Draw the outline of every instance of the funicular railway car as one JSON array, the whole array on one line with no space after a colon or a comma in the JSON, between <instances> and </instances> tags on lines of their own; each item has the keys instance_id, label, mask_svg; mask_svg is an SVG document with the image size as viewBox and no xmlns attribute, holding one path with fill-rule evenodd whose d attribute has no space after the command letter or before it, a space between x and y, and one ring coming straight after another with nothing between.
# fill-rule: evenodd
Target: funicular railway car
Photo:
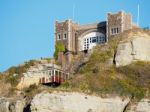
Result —
<instances>
[{"instance_id":1,"label":"funicular railway car","mask_svg":"<svg viewBox=\"0 0 150 112\"><path fill-rule=\"evenodd\" d=\"M61 69L55 66L49 66L46 68L47 69L42 72L46 75L41 78L40 79L40 84L50 84L54 86L57 85L59 85L64 82L68 79L69 79L69 73L68 73Z\"/></svg>"}]
</instances>

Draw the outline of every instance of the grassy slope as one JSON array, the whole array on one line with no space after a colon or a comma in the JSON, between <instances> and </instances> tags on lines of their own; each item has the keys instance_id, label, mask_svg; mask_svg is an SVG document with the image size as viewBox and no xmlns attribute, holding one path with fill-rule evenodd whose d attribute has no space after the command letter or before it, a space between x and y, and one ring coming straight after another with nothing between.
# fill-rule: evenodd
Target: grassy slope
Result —
<instances>
[{"instance_id":1,"label":"grassy slope","mask_svg":"<svg viewBox=\"0 0 150 112\"><path fill-rule=\"evenodd\" d=\"M117 94L125 96L132 96L138 99L140 99L144 97L145 96L149 96L148 90L149 92L150 90L150 71L149 73L150 67L150 63L146 62L136 62L126 66L117 68L114 65L110 66L107 61L109 59L113 57L117 46L119 41L123 39L124 37L120 38L114 38L109 41L107 45L97 46L94 50L94 51L89 60L71 80L63 84L62 87L68 87L72 89L81 91L86 92L95 93L100 95L107 94Z\"/></svg>"}]
</instances>

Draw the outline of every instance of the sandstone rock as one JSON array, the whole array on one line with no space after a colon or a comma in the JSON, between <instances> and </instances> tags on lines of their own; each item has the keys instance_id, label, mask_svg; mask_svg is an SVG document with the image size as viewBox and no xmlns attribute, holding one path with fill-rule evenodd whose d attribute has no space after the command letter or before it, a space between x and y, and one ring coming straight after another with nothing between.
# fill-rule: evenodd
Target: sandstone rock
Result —
<instances>
[{"instance_id":1,"label":"sandstone rock","mask_svg":"<svg viewBox=\"0 0 150 112\"><path fill-rule=\"evenodd\" d=\"M132 104L130 108L127 112L150 112L150 99L143 99L139 102L134 103L136 104Z\"/></svg>"},{"instance_id":2,"label":"sandstone rock","mask_svg":"<svg viewBox=\"0 0 150 112\"><path fill-rule=\"evenodd\" d=\"M118 46L116 55L115 60L117 68L119 66L124 66L129 64L135 61L150 61L150 36L148 38L148 36L146 37L132 37L127 40L120 42L120 44Z\"/></svg>"},{"instance_id":3,"label":"sandstone rock","mask_svg":"<svg viewBox=\"0 0 150 112\"><path fill-rule=\"evenodd\" d=\"M11 84L7 83L4 81L0 81L0 95L1 97L6 95L9 94L9 91L11 87Z\"/></svg>"},{"instance_id":4,"label":"sandstone rock","mask_svg":"<svg viewBox=\"0 0 150 112\"><path fill-rule=\"evenodd\" d=\"M33 76L31 77L22 77L21 80L17 86L17 90L18 88L19 90L30 86L31 85L35 84L38 85L39 83L39 81L42 76L41 77Z\"/></svg>"},{"instance_id":5,"label":"sandstone rock","mask_svg":"<svg viewBox=\"0 0 150 112\"><path fill-rule=\"evenodd\" d=\"M127 104L129 101L129 99L128 98L123 100L119 97L106 98L102 98L94 96L91 96L79 93L74 93L61 92L57 93L43 93L36 95L33 99L31 103L31 112L123 112L124 108Z\"/></svg>"},{"instance_id":6,"label":"sandstone rock","mask_svg":"<svg viewBox=\"0 0 150 112\"><path fill-rule=\"evenodd\" d=\"M123 112L125 108L130 101L130 99L129 98L123 99L122 98L118 96L114 96L105 98L98 97L96 96L88 95L81 93L69 92L71 93L65 92L54 92L52 93L44 92L35 96L31 102L31 106L26 109L25 108L25 101L20 99L6 98L0 98L0 112ZM127 108L126 112L150 112L150 99L142 99L141 101L132 103Z\"/></svg>"},{"instance_id":7,"label":"sandstone rock","mask_svg":"<svg viewBox=\"0 0 150 112\"><path fill-rule=\"evenodd\" d=\"M16 100L5 98L0 98L0 112L23 112L23 110L25 105L25 101L21 100Z\"/></svg>"}]
</instances>

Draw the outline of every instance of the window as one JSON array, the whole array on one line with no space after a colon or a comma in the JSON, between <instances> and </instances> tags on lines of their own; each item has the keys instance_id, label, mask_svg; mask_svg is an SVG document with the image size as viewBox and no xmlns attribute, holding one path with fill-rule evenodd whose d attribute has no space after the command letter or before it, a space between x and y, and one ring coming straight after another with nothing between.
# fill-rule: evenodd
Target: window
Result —
<instances>
[{"instance_id":1,"label":"window","mask_svg":"<svg viewBox=\"0 0 150 112\"><path fill-rule=\"evenodd\" d=\"M89 39L87 39L87 45L89 43Z\"/></svg>"},{"instance_id":2,"label":"window","mask_svg":"<svg viewBox=\"0 0 150 112\"><path fill-rule=\"evenodd\" d=\"M114 34L116 34L116 28L114 28Z\"/></svg>"},{"instance_id":3,"label":"window","mask_svg":"<svg viewBox=\"0 0 150 112\"><path fill-rule=\"evenodd\" d=\"M101 42L101 38L102 40L101 36L99 36L98 41L99 42Z\"/></svg>"},{"instance_id":4,"label":"window","mask_svg":"<svg viewBox=\"0 0 150 112\"><path fill-rule=\"evenodd\" d=\"M65 32L64 37L64 39L67 39L67 34Z\"/></svg>"},{"instance_id":5,"label":"window","mask_svg":"<svg viewBox=\"0 0 150 112\"><path fill-rule=\"evenodd\" d=\"M92 38L90 38L90 43L92 43Z\"/></svg>"},{"instance_id":6,"label":"window","mask_svg":"<svg viewBox=\"0 0 150 112\"><path fill-rule=\"evenodd\" d=\"M105 38L103 36L102 39L103 43L105 40Z\"/></svg>"},{"instance_id":7,"label":"window","mask_svg":"<svg viewBox=\"0 0 150 112\"><path fill-rule=\"evenodd\" d=\"M61 35L59 33L57 36L57 40L61 40Z\"/></svg>"},{"instance_id":8,"label":"window","mask_svg":"<svg viewBox=\"0 0 150 112\"><path fill-rule=\"evenodd\" d=\"M114 34L113 29L112 27L111 32L111 34Z\"/></svg>"},{"instance_id":9,"label":"window","mask_svg":"<svg viewBox=\"0 0 150 112\"><path fill-rule=\"evenodd\" d=\"M89 48L89 46L90 38L86 38L88 39L84 39L84 50L90 49Z\"/></svg>"},{"instance_id":10,"label":"window","mask_svg":"<svg viewBox=\"0 0 150 112\"><path fill-rule=\"evenodd\" d=\"M113 28L111 28L111 34L114 35L119 33L119 28L117 27Z\"/></svg>"},{"instance_id":11,"label":"window","mask_svg":"<svg viewBox=\"0 0 150 112\"><path fill-rule=\"evenodd\" d=\"M117 33L119 33L119 28L117 28Z\"/></svg>"},{"instance_id":12,"label":"window","mask_svg":"<svg viewBox=\"0 0 150 112\"><path fill-rule=\"evenodd\" d=\"M96 43L97 42L97 38L95 37L92 38L92 43Z\"/></svg>"},{"instance_id":13,"label":"window","mask_svg":"<svg viewBox=\"0 0 150 112\"><path fill-rule=\"evenodd\" d=\"M99 40L99 36L97 36L96 39L97 43Z\"/></svg>"}]
</instances>

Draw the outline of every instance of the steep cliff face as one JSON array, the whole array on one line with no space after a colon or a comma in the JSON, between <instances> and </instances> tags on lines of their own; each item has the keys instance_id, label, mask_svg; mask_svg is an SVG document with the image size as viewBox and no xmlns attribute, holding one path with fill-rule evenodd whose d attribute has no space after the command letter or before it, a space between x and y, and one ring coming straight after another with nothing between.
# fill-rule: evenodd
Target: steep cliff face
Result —
<instances>
[{"instance_id":1,"label":"steep cliff face","mask_svg":"<svg viewBox=\"0 0 150 112\"><path fill-rule=\"evenodd\" d=\"M129 98L124 98L124 99L118 96L114 96L105 98L98 97L96 96L88 95L81 93L69 92L71 93L65 92L55 92L53 93L41 93L35 96L32 101L31 104L31 112L150 112L150 99L142 99L141 101L137 102L131 103Z\"/></svg>"},{"instance_id":2,"label":"steep cliff face","mask_svg":"<svg viewBox=\"0 0 150 112\"><path fill-rule=\"evenodd\" d=\"M29 105L29 107L26 107L25 102L25 101L21 99L5 98L0 98L0 112L150 112L150 99L142 99L141 101L137 102L131 102L130 99L126 97L122 98L118 96L105 97L105 98L100 97L91 95L87 95L82 93L72 92L52 92L54 93L42 92L44 93L37 94L33 99Z\"/></svg>"},{"instance_id":3,"label":"steep cliff face","mask_svg":"<svg viewBox=\"0 0 150 112\"><path fill-rule=\"evenodd\" d=\"M25 101L24 100L20 100L5 98L0 98L0 112L23 112L25 105Z\"/></svg>"},{"instance_id":4,"label":"steep cliff face","mask_svg":"<svg viewBox=\"0 0 150 112\"><path fill-rule=\"evenodd\" d=\"M102 98L94 96L87 95L80 93L74 93L60 92L58 93L42 93L35 96L31 103L31 111L34 112L123 112L123 111L125 107L128 103L130 101L129 98L123 99L119 97Z\"/></svg>"},{"instance_id":5,"label":"steep cliff face","mask_svg":"<svg viewBox=\"0 0 150 112\"><path fill-rule=\"evenodd\" d=\"M137 103L132 104L127 112L150 112L150 99L143 99L139 102L135 102Z\"/></svg>"},{"instance_id":6,"label":"steep cliff face","mask_svg":"<svg viewBox=\"0 0 150 112\"><path fill-rule=\"evenodd\" d=\"M131 37L127 40L121 41L118 46L117 49L115 60L117 68L119 66L124 66L130 64L135 61L150 61L150 36L137 36L135 37Z\"/></svg>"}]
</instances>

